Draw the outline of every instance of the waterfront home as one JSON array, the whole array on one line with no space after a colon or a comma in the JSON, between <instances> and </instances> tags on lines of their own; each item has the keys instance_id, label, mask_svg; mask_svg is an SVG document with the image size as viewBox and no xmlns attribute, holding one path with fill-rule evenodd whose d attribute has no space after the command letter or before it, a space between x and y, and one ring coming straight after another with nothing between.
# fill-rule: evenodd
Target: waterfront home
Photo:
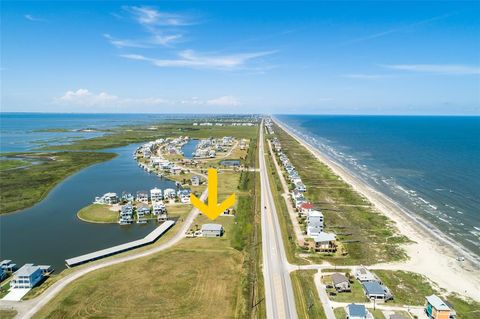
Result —
<instances>
[{"instance_id":1,"label":"waterfront home","mask_svg":"<svg viewBox=\"0 0 480 319\"><path fill-rule=\"evenodd\" d=\"M162 194L162 190L155 187L156 188L151 189L150 192L150 197L152 202L154 202L161 201L163 198Z\"/></svg>"},{"instance_id":2,"label":"waterfront home","mask_svg":"<svg viewBox=\"0 0 480 319\"><path fill-rule=\"evenodd\" d=\"M12 260L4 260L0 262L0 269L4 270L6 272L11 272L15 271L16 267L16 264L12 263Z\"/></svg>"},{"instance_id":3,"label":"waterfront home","mask_svg":"<svg viewBox=\"0 0 480 319\"><path fill-rule=\"evenodd\" d=\"M15 289L24 288L22 289L28 288L26 289L32 288L39 283L42 279L44 275L42 270L39 266L35 266L32 264L25 264L18 270L14 273L13 278L10 283L10 287Z\"/></svg>"},{"instance_id":4,"label":"waterfront home","mask_svg":"<svg viewBox=\"0 0 480 319\"><path fill-rule=\"evenodd\" d=\"M215 150L210 150L208 153L208 157L210 158L214 158L216 157L216 153Z\"/></svg>"},{"instance_id":5,"label":"waterfront home","mask_svg":"<svg viewBox=\"0 0 480 319\"><path fill-rule=\"evenodd\" d=\"M122 193L122 200L130 203L133 203L134 199L135 199L133 195L130 193L125 191L123 192Z\"/></svg>"},{"instance_id":6,"label":"waterfront home","mask_svg":"<svg viewBox=\"0 0 480 319\"><path fill-rule=\"evenodd\" d=\"M335 252L337 248L335 243L336 239L336 238L335 234L331 233L321 232L319 235L312 237L314 242L314 247L315 251L320 252Z\"/></svg>"},{"instance_id":7,"label":"waterfront home","mask_svg":"<svg viewBox=\"0 0 480 319\"><path fill-rule=\"evenodd\" d=\"M4 269L0 268L0 282L4 280L4 279L8 277L8 275Z\"/></svg>"},{"instance_id":8,"label":"waterfront home","mask_svg":"<svg viewBox=\"0 0 480 319\"><path fill-rule=\"evenodd\" d=\"M136 195L136 201L139 202L148 203L148 192L144 191L138 191Z\"/></svg>"},{"instance_id":9,"label":"waterfront home","mask_svg":"<svg viewBox=\"0 0 480 319\"><path fill-rule=\"evenodd\" d=\"M145 203L138 203L137 206L136 211L138 219L139 218L144 218L146 214L147 215L150 214L150 207Z\"/></svg>"},{"instance_id":10,"label":"waterfront home","mask_svg":"<svg viewBox=\"0 0 480 319\"><path fill-rule=\"evenodd\" d=\"M153 208L152 213L157 216L166 212L166 208L165 204L161 201L157 202L154 202L153 204Z\"/></svg>"},{"instance_id":11,"label":"waterfront home","mask_svg":"<svg viewBox=\"0 0 480 319\"><path fill-rule=\"evenodd\" d=\"M191 178L191 185L194 186L199 186L200 184L200 177L196 175L193 175Z\"/></svg>"},{"instance_id":12,"label":"waterfront home","mask_svg":"<svg viewBox=\"0 0 480 319\"><path fill-rule=\"evenodd\" d=\"M436 295L431 295L426 297L425 313L427 314L428 318L435 319L456 319L456 313L451 306Z\"/></svg>"},{"instance_id":13,"label":"waterfront home","mask_svg":"<svg viewBox=\"0 0 480 319\"><path fill-rule=\"evenodd\" d=\"M376 299L374 300L381 301L385 301L393 298L393 297L387 288L379 283L378 281L366 281L368 282L363 282L362 284L366 297L371 300Z\"/></svg>"},{"instance_id":14,"label":"waterfront home","mask_svg":"<svg viewBox=\"0 0 480 319\"><path fill-rule=\"evenodd\" d=\"M360 267L355 268L354 274L355 274L356 279L360 281L361 282L378 281L378 279L368 270L364 266L360 266Z\"/></svg>"},{"instance_id":15,"label":"waterfront home","mask_svg":"<svg viewBox=\"0 0 480 319\"><path fill-rule=\"evenodd\" d=\"M368 311L364 305L354 304L350 304L345 307L346 314L346 319L373 319L373 318L372 314Z\"/></svg>"},{"instance_id":16,"label":"waterfront home","mask_svg":"<svg viewBox=\"0 0 480 319\"><path fill-rule=\"evenodd\" d=\"M108 192L110 193L105 193L104 195L100 197L96 197L94 203L101 204L112 205L118 203L119 200L117 194L113 192Z\"/></svg>"},{"instance_id":17,"label":"waterfront home","mask_svg":"<svg viewBox=\"0 0 480 319\"><path fill-rule=\"evenodd\" d=\"M174 199L176 196L176 192L175 190L171 188L168 188L164 190L164 199Z\"/></svg>"},{"instance_id":18,"label":"waterfront home","mask_svg":"<svg viewBox=\"0 0 480 319\"><path fill-rule=\"evenodd\" d=\"M331 277L332 281L332 284L338 293L339 292L351 291L351 288L349 280L345 275L338 273L333 273Z\"/></svg>"},{"instance_id":19,"label":"waterfront home","mask_svg":"<svg viewBox=\"0 0 480 319\"><path fill-rule=\"evenodd\" d=\"M296 189L301 192L306 192L306 190L307 190L305 185L300 181L297 181L295 184L295 189Z\"/></svg>"},{"instance_id":20,"label":"waterfront home","mask_svg":"<svg viewBox=\"0 0 480 319\"><path fill-rule=\"evenodd\" d=\"M201 233L203 237L219 237L223 236L224 232L223 226L220 224L203 224L201 228Z\"/></svg>"},{"instance_id":21,"label":"waterfront home","mask_svg":"<svg viewBox=\"0 0 480 319\"><path fill-rule=\"evenodd\" d=\"M133 206L129 203L121 207L120 215L119 216L119 224L123 225L125 224L129 224L133 222Z\"/></svg>"}]
</instances>

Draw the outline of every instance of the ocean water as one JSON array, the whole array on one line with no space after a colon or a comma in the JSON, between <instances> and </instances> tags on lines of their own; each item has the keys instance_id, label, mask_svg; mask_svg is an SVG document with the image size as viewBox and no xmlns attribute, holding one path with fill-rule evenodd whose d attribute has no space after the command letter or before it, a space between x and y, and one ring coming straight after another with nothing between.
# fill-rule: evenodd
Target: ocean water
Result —
<instances>
[{"instance_id":1,"label":"ocean water","mask_svg":"<svg viewBox=\"0 0 480 319\"><path fill-rule=\"evenodd\" d=\"M429 226L436 232L460 244L478 258L480 254L480 117L430 116L328 116L306 115L279 115L275 117L300 134L327 156L341 164L370 185L388 196Z\"/></svg>"}]
</instances>

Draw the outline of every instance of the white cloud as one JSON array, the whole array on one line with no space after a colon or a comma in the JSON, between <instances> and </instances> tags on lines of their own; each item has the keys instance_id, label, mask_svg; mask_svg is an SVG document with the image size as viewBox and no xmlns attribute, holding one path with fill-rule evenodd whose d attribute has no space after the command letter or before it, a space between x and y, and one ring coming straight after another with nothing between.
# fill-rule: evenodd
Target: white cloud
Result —
<instances>
[{"instance_id":1,"label":"white cloud","mask_svg":"<svg viewBox=\"0 0 480 319\"><path fill-rule=\"evenodd\" d=\"M132 13L136 21L140 24L146 26L178 26L189 25L193 23L190 19L183 15L165 12L163 12L151 7L141 6L125 6L124 9L129 12Z\"/></svg>"},{"instance_id":2,"label":"white cloud","mask_svg":"<svg viewBox=\"0 0 480 319\"><path fill-rule=\"evenodd\" d=\"M214 55L198 54L192 50L185 50L178 53L178 58L174 59L161 59L149 58L141 55L135 54L121 55L122 57L130 59L147 61L158 67L182 67L201 68L224 69L234 69L243 66L251 60L276 53L273 51L269 51L250 53L245 53L226 55Z\"/></svg>"},{"instance_id":3,"label":"white cloud","mask_svg":"<svg viewBox=\"0 0 480 319\"><path fill-rule=\"evenodd\" d=\"M113 37L109 34L104 34L103 36L114 46L118 48L130 47L131 48L148 48L149 46L136 40L126 39L117 39Z\"/></svg>"},{"instance_id":4,"label":"white cloud","mask_svg":"<svg viewBox=\"0 0 480 319\"><path fill-rule=\"evenodd\" d=\"M238 106L242 105L240 103L235 97L231 96L224 96L217 98L208 100L206 103L207 105L216 106Z\"/></svg>"},{"instance_id":5,"label":"white cloud","mask_svg":"<svg viewBox=\"0 0 480 319\"><path fill-rule=\"evenodd\" d=\"M54 99L55 103L58 104L91 107L100 107L123 106L151 106L169 104L167 100L160 98L149 97L145 98L121 98L115 95L109 94L105 92L98 93L94 93L86 89L79 89L75 91L70 90L66 92L60 97Z\"/></svg>"},{"instance_id":6,"label":"white cloud","mask_svg":"<svg viewBox=\"0 0 480 319\"><path fill-rule=\"evenodd\" d=\"M45 20L40 18L34 17L34 16L30 14L26 14L25 13L24 18L30 21L37 22L44 22Z\"/></svg>"},{"instance_id":7,"label":"white cloud","mask_svg":"<svg viewBox=\"0 0 480 319\"><path fill-rule=\"evenodd\" d=\"M476 75L480 74L480 66L465 65L443 64L442 65L438 64L398 64L396 65L383 65L383 67L396 70L436 74L453 75Z\"/></svg>"}]
</instances>

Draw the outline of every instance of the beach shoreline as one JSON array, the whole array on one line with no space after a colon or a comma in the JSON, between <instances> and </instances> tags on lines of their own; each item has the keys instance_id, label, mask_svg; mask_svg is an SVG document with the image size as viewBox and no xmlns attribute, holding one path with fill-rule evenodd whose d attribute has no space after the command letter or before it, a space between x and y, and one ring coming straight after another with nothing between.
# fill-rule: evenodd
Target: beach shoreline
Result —
<instances>
[{"instance_id":1,"label":"beach shoreline","mask_svg":"<svg viewBox=\"0 0 480 319\"><path fill-rule=\"evenodd\" d=\"M303 138L294 132L286 125L277 119L273 119L276 124L308 150L321 162L325 164L356 191L369 200L379 212L391 219L395 224L399 231L414 242L404 246L409 259L407 261L373 265L371 268L413 271L425 276L442 288L449 292L453 292L480 301L480 266L477 260L462 247L446 238L441 237L430 229L411 214L406 211L397 203L384 194L374 189L343 166L323 154L315 147L310 144ZM461 262L456 259L460 255L465 256L465 261Z\"/></svg>"}]
</instances>

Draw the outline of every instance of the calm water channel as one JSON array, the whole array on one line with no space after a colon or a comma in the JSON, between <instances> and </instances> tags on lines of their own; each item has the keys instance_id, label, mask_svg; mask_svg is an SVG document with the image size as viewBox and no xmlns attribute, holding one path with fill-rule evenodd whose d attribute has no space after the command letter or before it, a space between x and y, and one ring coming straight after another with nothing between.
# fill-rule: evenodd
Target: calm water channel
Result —
<instances>
[{"instance_id":1,"label":"calm water channel","mask_svg":"<svg viewBox=\"0 0 480 319\"><path fill-rule=\"evenodd\" d=\"M108 150L119 154L112 160L89 167L68 178L54 188L43 201L32 207L16 213L0 216L0 258L13 260L19 267L25 263L46 264L51 265L58 271L65 268L64 259L141 238L154 229L158 225L152 221L147 224L122 226L115 224L94 224L80 221L76 216L77 211L92 202L95 197L107 192L115 192L119 194L123 191L135 192L139 190L148 190L154 187L164 188L175 188L175 183L147 173L138 167L132 156L133 151L139 145L133 144L126 147Z\"/></svg>"}]
</instances>

